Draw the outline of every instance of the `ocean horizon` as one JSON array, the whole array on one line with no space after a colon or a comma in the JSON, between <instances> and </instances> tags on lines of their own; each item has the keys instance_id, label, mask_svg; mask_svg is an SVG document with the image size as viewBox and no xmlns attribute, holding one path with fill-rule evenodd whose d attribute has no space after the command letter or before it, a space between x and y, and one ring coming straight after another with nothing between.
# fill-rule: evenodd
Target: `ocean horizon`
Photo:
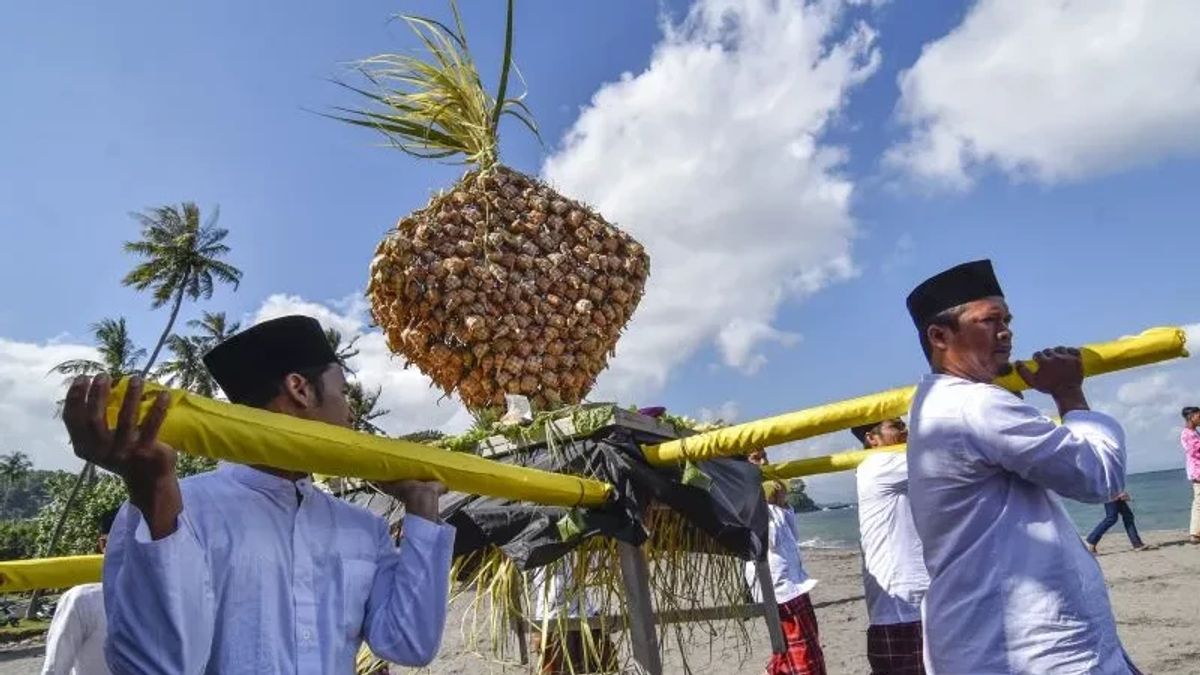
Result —
<instances>
[{"instance_id":1,"label":"ocean horizon","mask_svg":"<svg viewBox=\"0 0 1200 675\"><path fill-rule=\"evenodd\" d=\"M1132 498L1131 504L1139 531L1145 532L1160 530L1187 530L1193 491L1184 468L1130 474L1127 478L1127 490ZM813 549L846 549L855 550L859 549L858 515L856 505L835 504L824 506L821 511L797 514L801 537L801 547ZM1086 535L1104 516L1104 505L1080 503L1063 498L1063 503L1081 535ZM1118 522L1105 536L1100 545L1129 546L1122 523Z\"/></svg>"}]
</instances>

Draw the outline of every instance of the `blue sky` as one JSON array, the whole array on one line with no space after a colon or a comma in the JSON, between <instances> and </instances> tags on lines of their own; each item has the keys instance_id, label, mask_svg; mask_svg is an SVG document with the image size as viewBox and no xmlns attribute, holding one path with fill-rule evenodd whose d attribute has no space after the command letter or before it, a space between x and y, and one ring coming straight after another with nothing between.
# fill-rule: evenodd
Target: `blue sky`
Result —
<instances>
[{"instance_id":1,"label":"blue sky","mask_svg":"<svg viewBox=\"0 0 1200 675\"><path fill-rule=\"evenodd\" d=\"M501 151L510 166L547 176L570 194L586 198L648 245L652 256L652 286L598 394L743 420L913 382L924 368L902 300L914 283L954 262L993 257L1017 318L1017 351L1111 338L1153 326L1199 322L1191 251L1200 197L1200 92L1183 74L1200 67L1200 51L1177 26L1195 25L1195 5L1164 3L1154 15L1139 14L1135 3L936 2L864 3L737 0L574 2L519 0L516 55L546 146L516 126L506 127ZM206 211L218 204L244 284L202 305L248 320L300 308L353 331L366 331L360 294L375 243L391 224L456 178L461 168L411 160L366 134L314 114L349 100L330 80L355 58L414 47L403 25L386 19L398 10L447 17L443 2L219 2L16 5L0 28L0 77L19 104L0 107L0 218L8 251L0 268L0 407L13 422L0 433L0 450L27 449L43 467L71 465L57 426L42 409L58 383L42 376L56 358L86 351L88 324L104 316L126 315L140 344L152 343L166 317L118 282L132 262L119 245L138 233L128 211L192 199ZM1097 380L1090 392L1130 426L1132 468L1144 470L1183 465L1172 436L1179 404L1195 392L1197 368L1178 364ZM462 413L366 340L362 377L385 386L393 430L462 424ZM469 37L489 81L500 50L503 2L463 2ZM846 434L785 449L779 456L845 448L851 438ZM844 494L845 478L815 483L818 494Z\"/></svg>"}]
</instances>

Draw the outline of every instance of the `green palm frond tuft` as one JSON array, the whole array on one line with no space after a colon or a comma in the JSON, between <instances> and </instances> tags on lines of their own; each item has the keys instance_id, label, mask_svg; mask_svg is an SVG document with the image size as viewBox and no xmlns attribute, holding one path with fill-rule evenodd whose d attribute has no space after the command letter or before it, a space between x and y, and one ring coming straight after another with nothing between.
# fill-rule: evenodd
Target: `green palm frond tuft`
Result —
<instances>
[{"instance_id":1,"label":"green palm frond tuft","mask_svg":"<svg viewBox=\"0 0 1200 675\"><path fill-rule=\"evenodd\" d=\"M338 113L326 116L355 125L373 129L383 134L391 145L415 157L430 159L460 158L463 162L487 169L498 163L498 128L502 116L511 115L538 136L537 126L522 96L507 97L508 80L512 67L513 2L509 0L504 51L499 85L495 97L486 90L469 49L460 13L455 2L450 0L454 21L453 27L433 19L414 16L401 16L421 41L425 52L419 55L381 54L358 62L355 67L371 86L370 90L338 82L342 86L367 99L373 106L369 109L334 108Z\"/></svg>"}]
</instances>

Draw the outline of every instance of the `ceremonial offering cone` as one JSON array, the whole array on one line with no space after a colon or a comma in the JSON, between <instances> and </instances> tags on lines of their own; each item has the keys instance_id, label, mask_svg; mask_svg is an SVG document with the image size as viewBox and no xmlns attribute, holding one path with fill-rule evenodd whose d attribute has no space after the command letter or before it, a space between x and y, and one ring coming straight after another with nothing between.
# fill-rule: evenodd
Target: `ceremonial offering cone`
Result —
<instances>
[{"instance_id":1,"label":"ceremonial offering cone","mask_svg":"<svg viewBox=\"0 0 1200 675\"><path fill-rule=\"evenodd\" d=\"M536 128L520 97L506 98L512 51L512 0L508 4L506 40L497 95L486 92L470 53L457 7L451 0L455 27L420 17L402 16L425 45L425 57L389 54L372 57L358 64L371 88L349 87L374 103L370 110L342 110L338 119L380 131L394 147L417 157L458 159L472 167L452 188L433 197L427 206L402 218L381 242L372 261L367 292L375 322L385 331L389 348L415 365L448 394L456 392L471 409L502 407L505 393L524 394L541 410L580 402L592 387L641 298L650 266L645 248L586 205L562 195L536 179L498 163L498 124L503 115L514 117L536 133Z\"/></svg>"}]
</instances>

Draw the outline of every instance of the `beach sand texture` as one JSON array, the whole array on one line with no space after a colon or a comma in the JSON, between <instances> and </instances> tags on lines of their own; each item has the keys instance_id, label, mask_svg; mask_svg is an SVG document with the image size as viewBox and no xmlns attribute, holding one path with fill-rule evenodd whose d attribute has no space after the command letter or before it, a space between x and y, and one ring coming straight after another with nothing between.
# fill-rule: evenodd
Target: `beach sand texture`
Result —
<instances>
[{"instance_id":1,"label":"beach sand texture","mask_svg":"<svg viewBox=\"0 0 1200 675\"><path fill-rule=\"evenodd\" d=\"M1123 537L1111 536L1102 541L1100 560L1106 576L1122 640L1137 665L1149 675L1192 675L1200 671L1200 546L1187 544L1184 532L1146 532L1146 541L1161 546L1156 551L1132 552ZM859 555L849 551L806 550L805 565L820 582L813 592L829 674L863 674L868 672L865 650L866 613L862 598ZM765 626L760 619L744 623L751 636L751 653L743 659L716 645L695 641L686 652L694 673L725 675L761 672L770 652ZM493 665L465 651L459 627L465 602L459 602L452 608L441 653L433 666L424 672L440 675L490 673L526 673L522 668ZM0 675L22 675L40 671L40 650L28 647L0 654ZM664 666L667 673L683 672L679 650L668 648Z\"/></svg>"}]
</instances>

